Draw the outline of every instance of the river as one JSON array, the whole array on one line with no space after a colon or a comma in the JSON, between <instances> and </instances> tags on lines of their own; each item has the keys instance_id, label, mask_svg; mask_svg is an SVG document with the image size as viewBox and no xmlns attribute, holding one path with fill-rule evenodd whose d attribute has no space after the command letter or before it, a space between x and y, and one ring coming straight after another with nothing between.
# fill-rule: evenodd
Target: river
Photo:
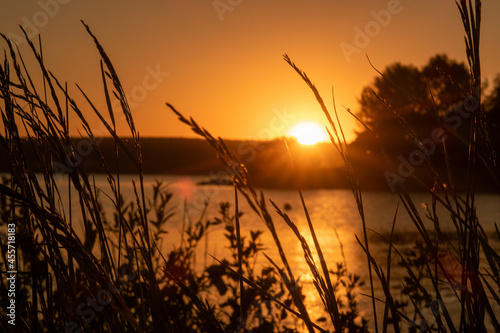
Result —
<instances>
[{"instance_id":1,"label":"river","mask_svg":"<svg viewBox=\"0 0 500 333\"><path fill-rule=\"evenodd\" d=\"M318 238L330 269L334 268L337 262L344 262L341 252L341 242L348 271L359 275L366 283L362 289L358 290L361 312L373 324L371 301L360 293L369 294L368 272L366 256L356 240L356 234L362 241L363 233L361 220L351 190L339 189L304 190L305 201ZM231 186L196 185L207 177L198 176L180 176L148 175L144 178L146 197L151 198L153 185L158 180L168 184L168 189L174 194L170 204L175 214L167 223L168 234L164 236L163 251L180 246L180 235L183 227L199 219L208 202L203 219L212 219L218 215L219 203L228 201L234 211L234 190ZM385 267L388 245L385 240L389 237L399 199L396 194L390 193L366 192L363 197L371 253ZM303 284L306 301L314 320L324 315L322 303L314 288L312 277L306 264L300 243L290 229L269 204L268 209L273 212L276 228L293 271ZM266 197L272 200L289 215L313 249L313 244L298 193L292 190L263 190ZM208 254L220 259L228 255L228 242L224 236L223 225L213 227L198 248L196 265L199 270L214 262ZM241 195L239 195L240 209L244 214L240 220L243 236L249 235L249 230L263 230L262 239L266 254L282 266L275 244L263 221L254 213ZM495 232L494 222L500 221L500 208L498 195L488 194L477 194L476 199L477 214L487 235ZM394 234L394 242L400 253L412 248L419 237L416 229L404 208L400 206L396 219ZM109 194L109 186L105 177L101 175L95 175L96 188L104 189L101 198L105 213L112 214L113 206L105 194ZM425 203L430 204L430 195L423 193L413 193L412 198L428 229L433 229L432 224L425 217ZM393 254L392 277L391 288L396 291L402 289L402 279L405 269L397 265L397 255ZM121 191L127 201L133 199L132 176L121 175ZM453 231L453 226L444 209L440 208L438 212L442 231ZM443 297L451 302L455 299L452 290L443 290ZM257 265L269 265L262 254L257 260ZM68 198L67 186L61 186L61 198ZM375 282L376 295L383 296L380 283ZM500 250L498 238L492 244L495 249ZM78 207L77 197L73 194L72 205ZM377 312L384 308L379 304Z\"/></svg>"}]
</instances>

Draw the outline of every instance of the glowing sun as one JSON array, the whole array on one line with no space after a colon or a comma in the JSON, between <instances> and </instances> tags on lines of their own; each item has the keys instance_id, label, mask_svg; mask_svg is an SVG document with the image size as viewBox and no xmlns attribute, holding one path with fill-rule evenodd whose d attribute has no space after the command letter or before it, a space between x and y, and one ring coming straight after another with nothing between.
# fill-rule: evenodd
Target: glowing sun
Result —
<instances>
[{"instance_id":1,"label":"glowing sun","mask_svg":"<svg viewBox=\"0 0 500 333\"><path fill-rule=\"evenodd\" d=\"M327 141L329 138L327 133L325 129L321 126L316 123L312 122L301 122L289 130L288 134L295 137L296 137L299 142L304 145L312 145L322 141Z\"/></svg>"}]
</instances>

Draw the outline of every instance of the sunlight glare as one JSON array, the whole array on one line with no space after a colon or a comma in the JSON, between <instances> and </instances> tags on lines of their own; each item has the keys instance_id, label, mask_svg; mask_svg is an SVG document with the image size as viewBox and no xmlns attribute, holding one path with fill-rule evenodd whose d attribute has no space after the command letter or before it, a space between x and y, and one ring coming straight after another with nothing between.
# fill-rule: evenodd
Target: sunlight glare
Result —
<instances>
[{"instance_id":1,"label":"sunlight glare","mask_svg":"<svg viewBox=\"0 0 500 333\"><path fill-rule=\"evenodd\" d=\"M311 145L315 144L319 142L326 141L329 139L328 135L325 129L321 126L314 122L301 122L293 127L288 133L290 135L296 137L299 142L304 145Z\"/></svg>"}]
</instances>

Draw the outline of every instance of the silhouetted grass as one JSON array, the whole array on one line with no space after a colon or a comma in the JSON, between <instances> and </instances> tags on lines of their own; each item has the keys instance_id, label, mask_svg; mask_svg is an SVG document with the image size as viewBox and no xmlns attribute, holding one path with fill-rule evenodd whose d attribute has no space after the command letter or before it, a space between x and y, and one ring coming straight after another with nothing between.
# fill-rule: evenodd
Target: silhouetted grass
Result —
<instances>
[{"instance_id":1,"label":"silhouetted grass","mask_svg":"<svg viewBox=\"0 0 500 333\"><path fill-rule=\"evenodd\" d=\"M370 217L365 214L362 187L334 105L333 117L309 77L285 54L285 60L311 89L328 121L330 139L342 158L362 224L363 237L357 241L365 253L370 286L368 293L359 293L365 282L351 272L342 250L338 258L326 257L298 183L297 188L313 244L309 244L293 220L253 185L250 173L220 138L216 138L192 119L184 116L171 105L166 104L180 119L214 148L229 172L235 191L234 214L229 203L220 204L219 216L206 218L203 211L196 222L183 226L180 244L167 252L162 245L166 232L166 223L172 216L171 194L165 184L157 183L149 200L145 193L141 140L117 73L103 48L88 26L84 25L101 58L100 66L106 111L99 110L85 92L77 86L87 103L84 108L76 103L67 84L59 82L45 66L41 49L26 38L43 80L41 85L35 84L34 69L28 69L19 50L2 34L8 48L0 69L0 94L3 131L0 135L0 144L8 154L5 158L10 173L0 186L0 225L16 224L18 287L17 329L29 332L42 331L53 332L69 330L124 332L328 332L367 332L370 324L375 331L396 331L483 332L490 328L500 331L497 312L500 305L500 254L492 248L476 214L475 182L478 163L495 163L493 150L484 157L478 147L480 139L488 142L488 134L480 109L473 111L467 143L467 190L464 196L454 190L449 166L447 174L440 174L430 160L423 165L434 181L432 188L420 182L432 200L422 217L410 193L399 183L396 188L400 201L394 209L391 232L386 238L370 228ZM289 261L269 204L298 239L317 294L329 318L319 324L306 305L298 273ZM471 71L470 88L464 95L473 96L480 84L479 31L481 16L481 1L463 1L457 3L465 30L466 50ZM244 199L270 232L278 252L280 263L267 256L268 264L258 272L252 263L263 248L258 230L242 236L240 198ZM83 136L105 171L109 187L105 190L96 188L95 181L82 165L77 142L69 137L69 113L76 114L84 131ZM195 268L195 254L199 244L214 225L223 225L231 256L218 259L200 271ZM403 251L396 247L393 236L401 209L409 215L418 235L414 249ZM114 161L106 160L100 152L99 141L86 117L87 108L96 116L114 140ZM133 181L134 195L131 200L124 199L119 161L123 154L135 165L138 182ZM370 233L387 241L387 251L382 263L370 250ZM38 175L26 161L25 142L30 142L43 171ZM445 208L454 226L453 236L440 230L443 217L437 215L437 207ZM116 134L117 117L126 122L130 131L132 146ZM61 179L65 179L71 201L76 197L79 206L65 206L66 198L61 198ZM372 313L366 318L359 313L360 297L370 298ZM420 148L422 143L404 118L395 112L395 116ZM8 265L6 236L2 234L0 247L4 275ZM402 281L393 281L394 256L405 271ZM113 217L103 213L101 196L105 191L112 206ZM8 288L3 277L0 286L3 312ZM446 265L451 259L459 265L459 275ZM4 330L9 330L8 317L2 316L0 322ZM453 301L442 296L445 289L453 291ZM119 109L113 108L112 99L119 100ZM388 169L395 170L387 157ZM76 228L78 218L83 230Z\"/></svg>"},{"instance_id":2,"label":"silhouetted grass","mask_svg":"<svg viewBox=\"0 0 500 333\"><path fill-rule=\"evenodd\" d=\"M168 231L165 226L173 214L172 195L163 183L154 184L152 198L146 198L140 138L121 84L109 58L88 26L84 25L101 57L100 69L107 111L100 111L82 89L77 88L87 102L86 106L79 105L69 92L68 85L59 81L44 65L40 42L38 47L26 38L36 64L35 68L27 68L20 50L3 35L7 48L0 70L0 90L2 125L0 144L7 155L2 157L10 173L0 184L0 207L2 279L0 285L2 331L51 332L67 331L102 332L217 332L263 330L269 327L287 331L286 324L279 322L288 315L277 311L275 305L269 304L269 315L256 321L255 316L265 298L282 288L273 268L265 267L259 272L249 265L261 250L259 231L252 231L247 241L240 231L238 205L234 215L229 214L229 204L221 205L220 218L202 216L184 229L181 244L166 252L162 246ZM210 227L224 223L230 250L236 259L229 258L200 270L195 269L196 249ZM8 286L5 279L10 259L7 255L7 225L16 225L17 312L16 326L9 325L6 315ZM105 159L99 148L100 138L94 135L94 129L87 120L87 109L94 113L114 140L115 149L114 160ZM135 165L137 181L133 181L134 196L127 200L122 190L123 178L120 174L120 154L124 155ZM94 176L85 170L83 160L89 150L100 163L108 183L108 188L96 188ZM83 130L81 141L70 137L69 113L75 113ZM124 119L130 131L132 144L124 141L116 134L116 122ZM37 168L26 162L25 143L30 144L37 160ZM292 312L287 304L287 292L271 296ZM258 291L246 291L239 276L244 276ZM212 305L204 298L209 294L222 302ZM108 212L113 211L112 216L104 213L102 196L104 192ZM67 187L69 198L61 197L62 187ZM43 81L31 75L40 71ZM118 109L112 107L114 98L119 101ZM230 271L235 266L238 270L236 274ZM85 152L79 148L85 144Z\"/></svg>"}]
</instances>

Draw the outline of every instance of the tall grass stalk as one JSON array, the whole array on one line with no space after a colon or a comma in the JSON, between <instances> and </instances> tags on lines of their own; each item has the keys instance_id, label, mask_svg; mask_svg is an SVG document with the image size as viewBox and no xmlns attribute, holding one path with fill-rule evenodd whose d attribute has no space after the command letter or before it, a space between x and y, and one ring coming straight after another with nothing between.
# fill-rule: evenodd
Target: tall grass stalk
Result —
<instances>
[{"instance_id":1,"label":"tall grass stalk","mask_svg":"<svg viewBox=\"0 0 500 333\"><path fill-rule=\"evenodd\" d=\"M346 140L338 116L338 115L334 100L333 104L337 123L334 122L323 100L314 84L310 80L306 74L293 63L286 53L284 56L285 61L295 70L313 92L320 106L326 117L331 128L327 130L331 141L339 153L344 163L345 168L357 206L358 211L361 217L364 241L364 245L368 253L369 251L369 244L366 230L367 230L362 193L358 177L348 150ZM367 255L367 262L370 284L372 302L373 316L376 332L378 332L377 315L375 300L372 271L372 263Z\"/></svg>"},{"instance_id":2,"label":"tall grass stalk","mask_svg":"<svg viewBox=\"0 0 500 333\"><path fill-rule=\"evenodd\" d=\"M272 262L273 265L279 270L280 274L292 297L295 305L298 309L302 319L310 333L314 331L313 324L306 309L301 292L300 288L290 266L275 227L273 218L267 208L266 201L263 192L258 193L252 184L251 180L245 167L227 147L222 139L215 139L208 131L201 127L192 119L186 118L171 105L167 103L167 106L178 116L180 121L190 126L193 131L204 138L218 153L219 158L227 167L230 172L234 186L244 197L251 208L263 221L271 233L277 247L281 260L285 267L285 270L280 269Z\"/></svg>"}]
</instances>

